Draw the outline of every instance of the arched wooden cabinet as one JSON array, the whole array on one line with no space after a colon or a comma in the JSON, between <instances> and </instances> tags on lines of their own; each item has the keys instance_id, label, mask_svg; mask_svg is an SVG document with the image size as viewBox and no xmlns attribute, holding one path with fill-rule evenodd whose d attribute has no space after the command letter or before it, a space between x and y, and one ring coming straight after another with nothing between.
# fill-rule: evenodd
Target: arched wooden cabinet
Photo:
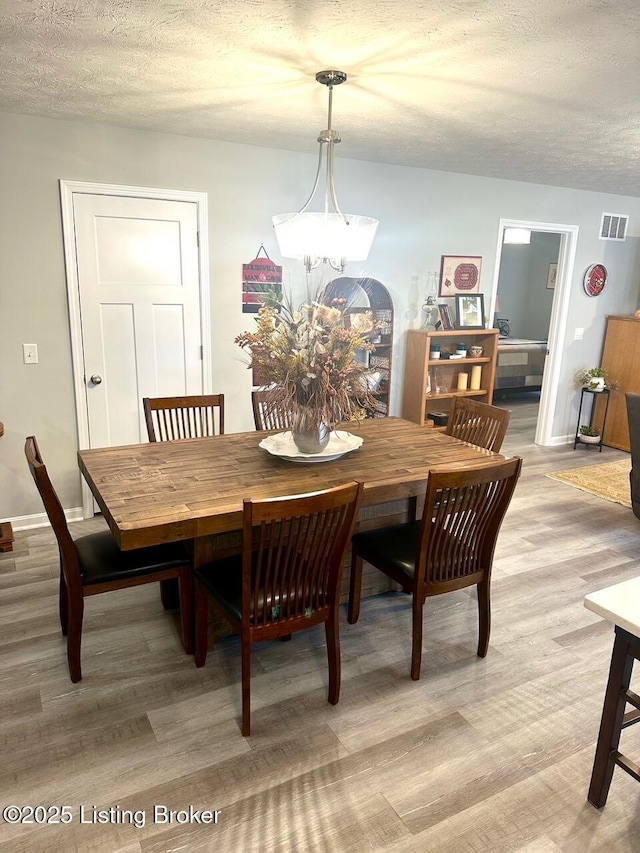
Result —
<instances>
[{"instance_id":1,"label":"arched wooden cabinet","mask_svg":"<svg viewBox=\"0 0 640 853\"><path fill-rule=\"evenodd\" d=\"M385 417L389 415L393 338L393 304L389 293L382 283L372 278L361 278L341 277L330 281L323 292L322 301L327 305L336 305L343 306L346 314L353 314L371 310L378 325L378 333L372 340L375 346L375 351L371 353L362 352L362 357L373 371L380 372L380 386L373 394L375 402L373 408L367 410L367 418Z\"/></svg>"}]
</instances>

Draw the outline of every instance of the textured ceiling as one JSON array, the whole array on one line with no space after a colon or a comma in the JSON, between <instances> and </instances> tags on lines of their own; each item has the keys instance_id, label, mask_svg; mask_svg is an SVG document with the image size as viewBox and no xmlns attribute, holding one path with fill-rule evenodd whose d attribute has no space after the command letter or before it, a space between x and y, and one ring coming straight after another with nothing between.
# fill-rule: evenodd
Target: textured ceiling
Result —
<instances>
[{"instance_id":1,"label":"textured ceiling","mask_svg":"<svg viewBox=\"0 0 640 853\"><path fill-rule=\"evenodd\" d=\"M640 0L322 0L251 0L216 2L209 0L0 0L0 110L82 120L316 153L315 135L326 126L327 92L314 80L315 71L334 67L348 72L348 82L334 91L334 125L343 136L338 156L640 196L638 100Z\"/></svg>"}]
</instances>

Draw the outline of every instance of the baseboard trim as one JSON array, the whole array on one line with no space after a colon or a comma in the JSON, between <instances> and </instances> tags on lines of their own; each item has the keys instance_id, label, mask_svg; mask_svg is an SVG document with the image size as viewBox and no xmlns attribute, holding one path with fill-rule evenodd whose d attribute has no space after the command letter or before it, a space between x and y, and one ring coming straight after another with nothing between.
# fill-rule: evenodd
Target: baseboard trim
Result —
<instances>
[{"instance_id":1,"label":"baseboard trim","mask_svg":"<svg viewBox=\"0 0 640 853\"><path fill-rule=\"evenodd\" d=\"M45 512L36 514L21 516L5 519L3 520L11 522L14 531L27 530L42 527L50 526L47 516ZM82 507L77 507L65 510L65 516L68 522L79 521L84 519Z\"/></svg>"},{"instance_id":2,"label":"baseboard trim","mask_svg":"<svg viewBox=\"0 0 640 853\"><path fill-rule=\"evenodd\" d=\"M556 436L552 437L549 444L543 446L564 446L568 444L572 444L575 439L575 433L570 435L562 436Z\"/></svg>"}]
</instances>

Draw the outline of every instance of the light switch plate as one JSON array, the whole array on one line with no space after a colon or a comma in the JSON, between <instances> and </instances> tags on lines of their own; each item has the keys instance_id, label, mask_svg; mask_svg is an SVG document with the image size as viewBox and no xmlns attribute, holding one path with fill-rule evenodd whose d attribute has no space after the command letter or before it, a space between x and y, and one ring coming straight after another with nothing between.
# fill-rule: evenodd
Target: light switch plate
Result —
<instances>
[{"instance_id":1,"label":"light switch plate","mask_svg":"<svg viewBox=\"0 0 640 853\"><path fill-rule=\"evenodd\" d=\"M583 340L584 334L584 328L576 328L575 331L574 336L574 340Z\"/></svg>"},{"instance_id":2,"label":"light switch plate","mask_svg":"<svg viewBox=\"0 0 640 853\"><path fill-rule=\"evenodd\" d=\"M38 364L38 349L37 344L23 344L23 358L24 364Z\"/></svg>"}]
</instances>

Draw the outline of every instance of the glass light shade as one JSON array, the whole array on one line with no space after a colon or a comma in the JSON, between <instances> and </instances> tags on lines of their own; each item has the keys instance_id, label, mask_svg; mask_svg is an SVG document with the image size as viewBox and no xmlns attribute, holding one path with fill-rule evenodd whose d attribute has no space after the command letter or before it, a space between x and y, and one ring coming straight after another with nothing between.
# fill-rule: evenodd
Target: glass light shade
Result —
<instances>
[{"instance_id":1,"label":"glass light shade","mask_svg":"<svg viewBox=\"0 0 640 853\"><path fill-rule=\"evenodd\" d=\"M291 258L326 258L352 260L365 260L368 256L378 225L378 219L366 216L345 214L344 218L336 213L324 213L302 212L301 213L281 214L272 217L281 256Z\"/></svg>"},{"instance_id":2,"label":"glass light shade","mask_svg":"<svg viewBox=\"0 0 640 853\"><path fill-rule=\"evenodd\" d=\"M522 228L506 227L504 231L503 244L524 245L528 245L531 241L531 231L527 229Z\"/></svg>"}]
</instances>

